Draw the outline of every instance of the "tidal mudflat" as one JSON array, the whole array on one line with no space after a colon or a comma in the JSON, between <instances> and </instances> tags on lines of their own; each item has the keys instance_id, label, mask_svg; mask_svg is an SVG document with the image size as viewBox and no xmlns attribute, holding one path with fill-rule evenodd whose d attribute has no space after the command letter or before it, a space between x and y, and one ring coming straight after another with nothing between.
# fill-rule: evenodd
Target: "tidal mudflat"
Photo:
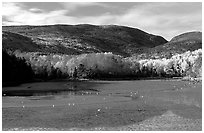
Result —
<instances>
[{"instance_id":1,"label":"tidal mudflat","mask_svg":"<svg viewBox=\"0 0 204 133\"><path fill-rule=\"evenodd\" d=\"M185 81L175 80L137 80L135 81L77 81L79 82L61 81L31 83L25 84L15 87L3 87L2 110L2 129L5 130L202 130L202 84Z\"/></svg>"}]
</instances>

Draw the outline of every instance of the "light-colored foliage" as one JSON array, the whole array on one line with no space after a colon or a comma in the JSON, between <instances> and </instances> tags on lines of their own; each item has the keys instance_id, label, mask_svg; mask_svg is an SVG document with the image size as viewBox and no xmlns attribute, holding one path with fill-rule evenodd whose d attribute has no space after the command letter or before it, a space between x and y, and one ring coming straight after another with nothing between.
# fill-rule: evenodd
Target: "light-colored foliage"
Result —
<instances>
[{"instance_id":1,"label":"light-colored foliage","mask_svg":"<svg viewBox=\"0 0 204 133\"><path fill-rule=\"evenodd\" d=\"M178 54L173 56L169 59L152 59L138 60L135 58L129 57L125 58L121 56L110 53L94 53L78 55L58 55L54 54L48 55L43 55L40 53L25 53L15 52L16 56L26 59L28 63L30 63L35 73L38 74L42 73L44 70L50 73L55 69L59 70L63 73L71 77L76 73L83 73L82 75L90 76L90 74L98 74L120 76L129 76L127 75L136 76L155 76L162 77L169 76L171 77L176 76L180 76L184 77L189 75L195 77L202 77L202 48L192 52L188 51L182 54Z\"/></svg>"}]
</instances>

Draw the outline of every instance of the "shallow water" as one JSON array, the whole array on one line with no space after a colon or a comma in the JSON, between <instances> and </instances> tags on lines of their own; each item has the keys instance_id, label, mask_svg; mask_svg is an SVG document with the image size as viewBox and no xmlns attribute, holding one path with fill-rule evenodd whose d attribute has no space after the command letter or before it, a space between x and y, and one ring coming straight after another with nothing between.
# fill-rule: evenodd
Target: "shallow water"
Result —
<instances>
[{"instance_id":1,"label":"shallow water","mask_svg":"<svg viewBox=\"0 0 204 133\"><path fill-rule=\"evenodd\" d=\"M3 129L12 128L54 128L58 130L64 130L74 128L83 128L87 129L95 127L116 127L138 123L147 119L164 114L165 112L170 111L184 118L195 119L201 119L202 115L202 88L201 83L193 84L195 83L175 80L140 80L138 81L98 81L76 82L59 81L57 82L47 82L24 84L17 87L7 87L3 88L2 111L2 125Z\"/></svg>"}]
</instances>

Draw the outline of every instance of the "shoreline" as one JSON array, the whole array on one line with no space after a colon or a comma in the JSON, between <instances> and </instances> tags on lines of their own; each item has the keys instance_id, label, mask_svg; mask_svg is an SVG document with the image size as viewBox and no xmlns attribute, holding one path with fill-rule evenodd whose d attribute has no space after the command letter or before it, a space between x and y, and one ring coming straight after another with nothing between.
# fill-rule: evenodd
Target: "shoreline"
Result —
<instances>
[{"instance_id":1,"label":"shoreline","mask_svg":"<svg viewBox=\"0 0 204 133\"><path fill-rule=\"evenodd\" d=\"M32 81L30 81L22 83L18 82L14 82L8 83L2 82L2 87L17 87L23 85L21 84L37 83L46 82L44 83L49 82L59 82L63 81L74 82L78 82L95 81L131 81L148 80L179 80L183 81L198 82L202 82L202 77L197 78L187 77L170 77L172 78L164 77L145 77L137 78L127 77L123 78L117 77L119 78L103 78L89 79L77 78L69 79L71 78L67 79L59 79L45 80L35 79Z\"/></svg>"}]
</instances>

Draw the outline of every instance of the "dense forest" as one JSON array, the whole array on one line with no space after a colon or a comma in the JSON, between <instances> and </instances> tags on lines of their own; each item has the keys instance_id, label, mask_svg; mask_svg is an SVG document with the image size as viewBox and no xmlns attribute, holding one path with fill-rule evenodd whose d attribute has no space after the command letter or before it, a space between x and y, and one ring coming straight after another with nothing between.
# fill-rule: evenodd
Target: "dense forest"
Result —
<instances>
[{"instance_id":1,"label":"dense forest","mask_svg":"<svg viewBox=\"0 0 204 133\"><path fill-rule=\"evenodd\" d=\"M34 77L34 73L31 67L27 62L26 64L26 60L22 58L17 58L15 55L7 53L8 52L3 50L2 53L2 77L3 84L1 85L6 86L17 85L21 83L32 81L33 81Z\"/></svg>"},{"instance_id":2,"label":"dense forest","mask_svg":"<svg viewBox=\"0 0 204 133\"><path fill-rule=\"evenodd\" d=\"M160 59L149 59L139 60L133 57L124 57L119 55L115 55L111 53L98 53L75 55L65 55L51 54L47 55L39 52L24 52L16 51L9 54L3 51L3 82L23 82L35 79L39 79L44 80L64 78L71 79L79 79L83 78L92 79L115 78L124 78L128 77L131 78L154 77L160 77L158 78L167 77L191 77L196 78L202 76L202 49L199 49L192 52L188 51L182 54L178 54L173 56L169 59L164 58Z\"/></svg>"}]
</instances>

